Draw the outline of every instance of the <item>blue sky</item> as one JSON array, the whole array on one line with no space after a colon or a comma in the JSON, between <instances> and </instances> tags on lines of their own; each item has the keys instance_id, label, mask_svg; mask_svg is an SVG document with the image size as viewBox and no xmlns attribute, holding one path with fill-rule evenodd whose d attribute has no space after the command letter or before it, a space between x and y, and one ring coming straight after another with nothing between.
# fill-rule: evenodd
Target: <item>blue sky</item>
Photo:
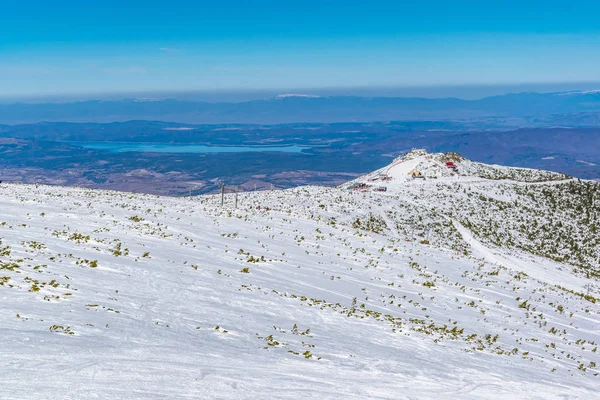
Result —
<instances>
[{"instance_id":1,"label":"blue sky","mask_svg":"<svg viewBox=\"0 0 600 400\"><path fill-rule=\"evenodd\" d=\"M145 91L286 89L293 88L417 86L576 82L600 81L600 1L513 0L445 1L312 1L186 1L90 0L66 1L30 0L3 4L0 16L0 96L23 96Z\"/></svg>"}]
</instances>

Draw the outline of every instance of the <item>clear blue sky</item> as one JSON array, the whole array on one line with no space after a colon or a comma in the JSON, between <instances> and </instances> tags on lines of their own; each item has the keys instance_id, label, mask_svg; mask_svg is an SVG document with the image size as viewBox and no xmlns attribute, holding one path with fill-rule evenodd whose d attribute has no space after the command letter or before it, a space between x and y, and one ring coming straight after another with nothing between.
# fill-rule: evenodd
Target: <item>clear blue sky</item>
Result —
<instances>
[{"instance_id":1,"label":"clear blue sky","mask_svg":"<svg viewBox=\"0 0 600 400\"><path fill-rule=\"evenodd\" d=\"M246 1L78 0L5 1L0 12L0 95L7 96L166 90L233 90L335 87L410 86L600 81L600 2L576 0L378 1L331 0L277 1Z\"/></svg>"}]
</instances>

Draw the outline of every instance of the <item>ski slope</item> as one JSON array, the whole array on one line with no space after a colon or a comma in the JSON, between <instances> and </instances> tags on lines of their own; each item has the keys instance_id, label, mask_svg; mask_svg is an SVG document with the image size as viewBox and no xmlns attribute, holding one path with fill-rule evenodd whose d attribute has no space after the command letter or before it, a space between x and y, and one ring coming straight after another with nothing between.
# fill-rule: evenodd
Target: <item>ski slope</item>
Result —
<instances>
[{"instance_id":1,"label":"ski slope","mask_svg":"<svg viewBox=\"0 0 600 400\"><path fill-rule=\"evenodd\" d=\"M1 399L92 398L168 398L483 399L598 399L599 323L598 282L572 270L571 266L518 250L491 245L461 224L462 218L449 199L438 196L438 184L464 184L494 196L512 198L515 193L495 194L507 181L492 181L478 176L449 174L424 154L389 169L388 193L357 192L340 188L311 187L240 194L237 210L230 196L221 208L219 196L176 198L74 188L5 184L0 185L0 361L2 367ZM404 176L415 167L441 177L415 181ZM389 167L359 179L366 182ZM472 212L487 213L486 209L472 208ZM458 190L451 198L467 196Z\"/></svg>"}]
</instances>

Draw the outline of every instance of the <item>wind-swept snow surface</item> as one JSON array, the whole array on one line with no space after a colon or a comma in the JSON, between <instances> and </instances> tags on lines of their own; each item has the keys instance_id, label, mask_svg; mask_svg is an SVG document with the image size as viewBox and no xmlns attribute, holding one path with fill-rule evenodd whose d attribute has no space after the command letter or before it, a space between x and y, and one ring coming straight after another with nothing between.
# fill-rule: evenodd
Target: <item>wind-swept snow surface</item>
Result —
<instances>
[{"instance_id":1,"label":"wind-swept snow surface","mask_svg":"<svg viewBox=\"0 0 600 400\"><path fill-rule=\"evenodd\" d=\"M221 208L219 197L171 198L84 189L9 184L0 186L0 332L1 398L272 398L391 399L594 398L598 396L600 303L594 269L588 265L588 236L594 236L583 224L573 234L583 252L579 259L560 259L526 250L536 240L507 221L495 221L511 244L498 243L496 237L484 230L489 218L508 218L508 203L531 224L542 216L525 214L532 194L575 183L559 176L550 181L489 180L472 172L458 175L427 155L408 155L410 168L421 168L427 179L407 179L404 171L383 182L390 190L381 192L311 187L239 195L238 209L230 196ZM458 170L489 171L498 169L462 160ZM554 216L566 212L555 198ZM356 181L368 182L387 168Z\"/></svg>"}]
</instances>

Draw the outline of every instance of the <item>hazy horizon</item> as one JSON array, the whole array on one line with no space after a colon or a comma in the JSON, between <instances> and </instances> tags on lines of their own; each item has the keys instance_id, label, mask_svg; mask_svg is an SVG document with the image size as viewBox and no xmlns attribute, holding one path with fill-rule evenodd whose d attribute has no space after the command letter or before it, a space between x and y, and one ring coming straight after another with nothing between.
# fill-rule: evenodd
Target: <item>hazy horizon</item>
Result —
<instances>
[{"instance_id":1,"label":"hazy horizon","mask_svg":"<svg viewBox=\"0 0 600 400\"><path fill-rule=\"evenodd\" d=\"M88 101L95 100L112 100L116 101L133 98L154 100L163 99L170 99L212 102L240 102L272 98L282 94L298 94L326 96L402 97L441 98L455 98L469 100L477 100L485 97L526 92L547 93L573 91L600 90L600 81L593 82L535 83L526 83L502 85L441 85L419 86L362 87L312 88L284 88L277 89L201 90L175 91L126 91L104 92L61 94L38 96L25 95L19 96L8 96L0 94L0 103L6 104L15 103L43 103Z\"/></svg>"}]
</instances>

